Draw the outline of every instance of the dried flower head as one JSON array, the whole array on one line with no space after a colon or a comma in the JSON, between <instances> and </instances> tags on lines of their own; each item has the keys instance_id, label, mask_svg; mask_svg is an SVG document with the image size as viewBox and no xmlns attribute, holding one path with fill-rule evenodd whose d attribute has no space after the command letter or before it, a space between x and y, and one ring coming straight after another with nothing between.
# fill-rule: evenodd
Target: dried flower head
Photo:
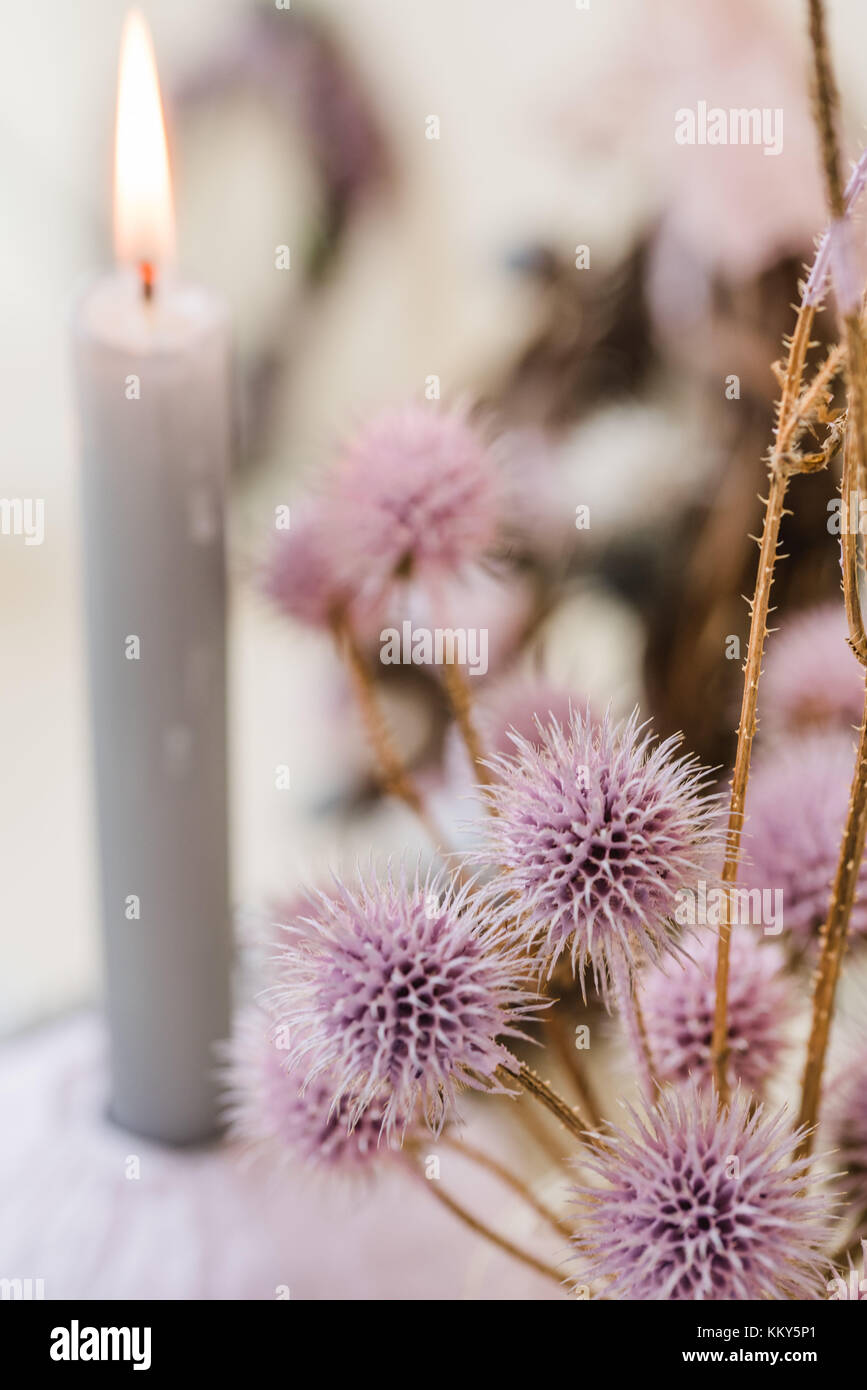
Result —
<instances>
[{"instance_id":1,"label":"dried flower head","mask_svg":"<svg viewBox=\"0 0 867 1390\"><path fill-rule=\"evenodd\" d=\"M464 415L415 405L385 412L371 419L350 443L339 462L334 481L335 510L341 519L339 549L343 575L349 588L379 598L398 579L438 583L482 556L497 534L499 485L496 465L488 445Z\"/></svg>"},{"instance_id":2,"label":"dried flower head","mask_svg":"<svg viewBox=\"0 0 867 1390\"><path fill-rule=\"evenodd\" d=\"M642 1301L781 1299L816 1296L823 1283L818 1261L827 1233L827 1202L806 1161L793 1157L799 1135L792 1132L784 1112L767 1119L761 1108L753 1112L751 1097L738 1090L729 1108L720 1112L715 1093L693 1081L683 1088L663 1091L656 1109L640 1116L631 1110L635 1134L614 1127L587 1165L605 1184L578 1188L577 1248L583 1281L607 1279L606 1297Z\"/></svg>"},{"instance_id":3,"label":"dried flower head","mask_svg":"<svg viewBox=\"0 0 867 1390\"><path fill-rule=\"evenodd\" d=\"M616 951L632 969L641 955L655 961L674 946L675 928L671 920L680 890L693 886L698 876L719 860L722 845L719 798L707 792L707 776L694 759L673 757L680 740L675 737L656 745L635 711L625 722L593 721L588 710L574 711L565 727L551 720L536 742L517 737L513 755L491 759L497 778L484 792L494 814L488 820L484 858L502 867L486 890L500 900L502 916L514 920L517 935L536 950L551 972L561 954L567 952L583 983L588 963L602 991Z\"/></svg>"},{"instance_id":4,"label":"dried flower head","mask_svg":"<svg viewBox=\"0 0 867 1390\"><path fill-rule=\"evenodd\" d=\"M706 930L689 947L689 956L650 967L641 977L641 1009L657 1077L664 1082L685 1082L692 1076L704 1084L712 1079L711 1046L716 998L717 932ZM758 1095L779 1064L785 1048L783 1030L794 1010L784 971L785 958L778 946L757 940L750 928L736 928L731 935L728 1001L728 1080L731 1088L738 1082Z\"/></svg>"},{"instance_id":5,"label":"dried flower head","mask_svg":"<svg viewBox=\"0 0 867 1390\"><path fill-rule=\"evenodd\" d=\"M847 630L843 609L838 602L814 607L787 620L769 647L762 680L763 726L768 732L805 731L816 726L830 725L851 728L860 724L864 695L861 670L846 642Z\"/></svg>"},{"instance_id":6,"label":"dried flower head","mask_svg":"<svg viewBox=\"0 0 867 1390\"><path fill-rule=\"evenodd\" d=\"M345 1098L336 1106L332 1106L332 1089L322 1077L304 1089L300 1075L287 1069L287 1055L272 1021L262 1010L253 1008L239 1018L227 1050L228 1055L224 1073L227 1118L231 1135L253 1150L282 1154L316 1168L344 1168L350 1171L365 1169L384 1153L385 1145L380 1143L383 1109L375 1102L351 1125L349 1100Z\"/></svg>"},{"instance_id":7,"label":"dried flower head","mask_svg":"<svg viewBox=\"0 0 867 1390\"><path fill-rule=\"evenodd\" d=\"M350 593L340 573L335 557L334 521L327 503L323 498L308 498L303 504L292 508L290 528L277 533L263 578L263 590L281 610L309 626L326 628L347 606Z\"/></svg>"},{"instance_id":8,"label":"dried flower head","mask_svg":"<svg viewBox=\"0 0 867 1390\"><path fill-rule=\"evenodd\" d=\"M515 1059L499 1039L523 1036L518 1025L538 1006L526 983L526 961L499 930L479 920L468 883L456 890L440 876L394 875L390 867L383 877L360 878L352 888L338 881L332 894L317 894L316 912L283 955L280 986L275 990L276 1017L289 1035L288 1063L305 1077L306 1087L321 1082L330 1090L332 1107L346 1106L351 1126L375 1107L387 1138L402 1134L413 1112L422 1111L435 1133L456 1110L456 1091L462 1084L478 1089L505 1090L497 1069L515 1070Z\"/></svg>"},{"instance_id":9,"label":"dried flower head","mask_svg":"<svg viewBox=\"0 0 867 1390\"><path fill-rule=\"evenodd\" d=\"M805 950L816 937L827 912L847 808L853 761L852 738L841 732L825 731L793 738L755 761L750 784L741 879L745 888L781 890L785 916L785 927L795 947ZM867 864L863 864L859 876L859 889L850 919L850 934L862 936L867 933Z\"/></svg>"}]
</instances>

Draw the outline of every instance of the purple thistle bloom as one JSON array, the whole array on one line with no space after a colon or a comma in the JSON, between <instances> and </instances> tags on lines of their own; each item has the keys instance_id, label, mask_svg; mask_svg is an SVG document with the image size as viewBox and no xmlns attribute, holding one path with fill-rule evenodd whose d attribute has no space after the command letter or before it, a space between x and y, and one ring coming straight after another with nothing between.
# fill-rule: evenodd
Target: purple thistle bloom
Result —
<instances>
[{"instance_id":1,"label":"purple thistle bloom","mask_svg":"<svg viewBox=\"0 0 867 1390\"><path fill-rule=\"evenodd\" d=\"M332 1091L323 1077L302 1089L302 1076L287 1070L287 1052L280 1048L273 1021L259 1009L252 1009L239 1019L228 1047L224 1077L226 1101L225 1113L231 1135L255 1151L275 1152L317 1168L359 1170L370 1167L385 1148L380 1142L384 1107L375 1103L350 1126L350 1102L344 1098L338 1106L332 1107Z\"/></svg>"},{"instance_id":2,"label":"purple thistle bloom","mask_svg":"<svg viewBox=\"0 0 867 1390\"><path fill-rule=\"evenodd\" d=\"M719 798L707 792L707 775L694 759L672 757L680 741L676 736L656 745L635 711L626 722L593 721L588 710L575 711L565 728L551 720L535 743L515 736L513 755L490 760L497 780L484 792L493 813L487 824L483 860L502 867L484 891L499 900L501 917L513 920L518 938L537 950L550 975L560 955L567 951L582 983L588 963L603 994L615 951L633 970L642 955L656 962L674 945L676 928L671 920L680 891L694 886L699 875L721 858L723 840Z\"/></svg>"},{"instance_id":3,"label":"purple thistle bloom","mask_svg":"<svg viewBox=\"0 0 867 1390\"><path fill-rule=\"evenodd\" d=\"M347 608L349 593L334 561L334 521L325 500L316 498L292 508L290 529L277 533L263 578L263 590L281 610L309 626L326 628Z\"/></svg>"},{"instance_id":4,"label":"purple thistle bloom","mask_svg":"<svg viewBox=\"0 0 867 1390\"><path fill-rule=\"evenodd\" d=\"M661 1082L685 1082L692 1076L704 1084L712 1078L711 1047L716 996L717 932L705 930L689 949L689 957L651 967L641 977L640 1002L649 1045L657 1076ZM754 1093L760 1094L769 1076L776 1070L786 1046L781 1032L794 1010L784 973L784 955L777 946L757 941L750 928L736 928L731 935L728 1007L729 1086L739 1082Z\"/></svg>"},{"instance_id":5,"label":"purple thistle bloom","mask_svg":"<svg viewBox=\"0 0 867 1390\"><path fill-rule=\"evenodd\" d=\"M390 868L382 880L360 878L353 889L338 881L333 895L316 894L317 911L282 956L280 983L274 992L277 1019L289 1035L288 1064L305 1077L305 1086L323 1083L329 1088L332 1107L346 1106L350 1128L373 1108L388 1140L404 1132L411 1114L421 1110L434 1133L456 1112L456 1090L461 1086L505 1092L497 1069L516 1070L515 1060L499 1038L524 1036L518 1026L540 1005L526 985L527 961L500 931L478 919L469 884L457 889L438 876L408 878L404 870L397 881Z\"/></svg>"},{"instance_id":6,"label":"purple thistle bloom","mask_svg":"<svg viewBox=\"0 0 867 1390\"><path fill-rule=\"evenodd\" d=\"M864 685L859 664L854 658L846 640L848 631L842 606L838 602L815 606L789 619L769 647L762 680L763 727L771 731L804 731L810 727L830 724L851 727L860 725L864 696Z\"/></svg>"},{"instance_id":7,"label":"purple thistle bloom","mask_svg":"<svg viewBox=\"0 0 867 1390\"><path fill-rule=\"evenodd\" d=\"M605 1185L579 1187L576 1244L583 1282L606 1278L608 1298L648 1301L783 1299L817 1297L823 1284L818 1261L828 1233L828 1201L810 1171L810 1161L793 1158L799 1135L791 1131L785 1112L766 1119L761 1107L752 1113L752 1099L738 1090L729 1108L719 1112L716 1094L694 1081L682 1089L663 1091L657 1109L642 1115L630 1110L636 1134L614 1127L586 1165Z\"/></svg>"},{"instance_id":8,"label":"purple thistle bloom","mask_svg":"<svg viewBox=\"0 0 867 1390\"><path fill-rule=\"evenodd\" d=\"M413 405L379 414L367 423L345 450L334 479L335 511L342 521L336 546L348 588L380 598L396 580L411 579L434 586L481 557L497 536L500 482L490 447L463 414Z\"/></svg>"},{"instance_id":9,"label":"purple thistle bloom","mask_svg":"<svg viewBox=\"0 0 867 1390\"><path fill-rule=\"evenodd\" d=\"M744 888L781 890L786 928L796 949L806 950L816 938L827 913L846 815L853 764L852 739L842 732L818 732L791 740L755 762L750 784L741 878ZM850 932L854 937L867 935L867 861L859 872L859 889L850 919Z\"/></svg>"}]
</instances>

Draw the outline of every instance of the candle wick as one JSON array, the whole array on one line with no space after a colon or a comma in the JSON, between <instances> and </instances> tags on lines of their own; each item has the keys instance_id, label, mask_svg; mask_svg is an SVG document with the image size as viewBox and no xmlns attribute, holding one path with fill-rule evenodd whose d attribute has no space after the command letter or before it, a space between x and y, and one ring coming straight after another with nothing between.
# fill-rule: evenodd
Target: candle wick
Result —
<instances>
[{"instance_id":1,"label":"candle wick","mask_svg":"<svg viewBox=\"0 0 867 1390\"><path fill-rule=\"evenodd\" d=\"M139 267L143 297L145 301L150 301L153 297L155 285L155 270L153 264L147 261L141 261Z\"/></svg>"}]
</instances>

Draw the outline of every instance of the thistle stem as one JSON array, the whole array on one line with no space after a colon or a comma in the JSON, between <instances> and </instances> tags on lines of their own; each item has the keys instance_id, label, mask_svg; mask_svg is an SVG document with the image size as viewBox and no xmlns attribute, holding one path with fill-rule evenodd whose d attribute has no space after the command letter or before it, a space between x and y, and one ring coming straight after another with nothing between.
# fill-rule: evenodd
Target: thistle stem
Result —
<instances>
[{"instance_id":1,"label":"thistle stem","mask_svg":"<svg viewBox=\"0 0 867 1390\"><path fill-rule=\"evenodd\" d=\"M812 1150L816 1123L819 1117L822 1078L830 1031L836 988L846 947L850 915L856 894L867 829L867 690L865 690L865 705L859 735L857 755L846 821L827 919L822 930L820 959L815 977L811 1029L807 1048L798 1125L809 1128L800 1146L799 1156L808 1156Z\"/></svg>"},{"instance_id":2,"label":"thistle stem","mask_svg":"<svg viewBox=\"0 0 867 1390\"><path fill-rule=\"evenodd\" d=\"M518 1072L514 1073L503 1068L498 1069L498 1078L508 1082L517 1080L522 1087L540 1103L546 1107L580 1143L586 1144L592 1140L584 1129L582 1121L574 1109L534 1072L523 1063L519 1063Z\"/></svg>"},{"instance_id":3,"label":"thistle stem","mask_svg":"<svg viewBox=\"0 0 867 1390\"><path fill-rule=\"evenodd\" d=\"M466 1157L488 1171L519 1196L529 1206L559 1235L570 1241L574 1233L571 1227L535 1196L530 1186L518 1175L482 1150L472 1145L444 1134L440 1136L439 1143Z\"/></svg>"},{"instance_id":4,"label":"thistle stem","mask_svg":"<svg viewBox=\"0 0 867 1390\"><path fill-rule=\"evenodd\" d=\"M578 1051L556 1008L549 1011L544 1017L544 1026L565 1069L568 1073L578 1099L579 1107L592 1128L598 1128L602 1121L601 1113L594 1090L578 1055Z\"/></svg>"},{"instance_id":5,"label":"thistle stem","mask_svg":"<svg viewBox=\"0 0 867 1390\"><path fill-rule=\"evenodd\" d=\"M490 785L490 770L484 764L484 752L472 714L472 698L467 680L456 663L448 661L443 668L445 688L456 723L479 782L483 786Z\"/></svg>"},{"instance_id":6,"label":"thistle stem","mask_svg":"<svg viewBox=\"0 0 867 1390\"><path fill-rule=\"evenodd\" d=\"M615 987L627 1034L638 1070L639 1081L646 1100L651 1107L655 1105L658 1088L655 1078L650 1050L642 1015L635 994L634 983L625 961L616 952L612 964Z\"/></svg>"},{"instance_id":7,"label":"thistle stem","mask_svg":"<svg viewBox=\"0 0 867 1390\"><path fill-rule=\"evenodd\" d=\"M435 845L445 849L444 838L429 813L422 797L395 747L372 675L351 626L345 620L334 624L333 630L338 649L346 662L355 696L370 744L378 766L380 781L384 791L403 801L421 822Z\"/></svg>"},{"instance_id":8,"label":"thistle stem","mask_svg":"<svg viewBox=\"0 0 867 1390\"><path fill-rule=\"evenodd\" d=\"M821 1089L837 987L846 947L850 917L855 898L867 831L867 687L847 815L827 918L822 929L820 957L814 983L812 1018L803 1077L799 1124L807 1128L798 1150L806 1157L812 1150L821 1103ZM828 50L823 0L808 0L810 36L814 63L815 113L820 139L827 198L833 222L841 222L845 209L836 126L838 99ZM848 403L847 434L844 455L844 504L848 510L848 490L856 478L860 498L867 496L867 408L864 340L859 309L853 307L844 314ZM851 533L851 521L848 517L844 545L844 581L847 615L850 625L850 644L861 662L867 659L857 586L858 580L855 535Z\"/></svg>"},{"instance_id":9,"label":"thistle stem","mask_svg":"<svg viewBox=\"0 0 867 1390\"><path fill-rule=\"evenodd\" d=\"M406 1166L413 1175L440 1203L474 1232L483 1237L499 1249L553 1281L562 1289L564 1276L554 1267L514 1243L506 1237L497 1232L464 1207L442 1189L436 1181L428 1181L417 1165L407 1160Z\"/></svg>"}]
</instances>

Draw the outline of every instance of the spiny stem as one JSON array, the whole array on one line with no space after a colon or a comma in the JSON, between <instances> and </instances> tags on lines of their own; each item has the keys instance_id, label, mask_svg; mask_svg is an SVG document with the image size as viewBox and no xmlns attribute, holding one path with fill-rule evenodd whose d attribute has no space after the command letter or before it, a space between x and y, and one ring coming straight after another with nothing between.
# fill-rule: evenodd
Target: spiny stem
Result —
<instances>
[{"instance_id":1,"label":"spiny stem","mask_svg":"<svg viewBox=\"0 0 867 1390\"><path fill-rule=\"evenodd\" d=\"M852 491L856 485L861 499L867 497L867 357L860 311L858 305L846 305L843 317L848 408L843 484L843 496L847 525L844 532L844 587L847 617L850 629L850 644L859 660L867 666L867 646L857 589L857 526L853 532L848 511ZM828 50L823 0L809 0L809 27L814 69L814 114L819 135L828 206L833 224L842 225L846 216L845 200L837 126L839 100Z\"/></svg>"},{"instance_id":2,"label":"spiny stem","mask_svg":"<svg viewBox=\"0 0 867 1390\"><path fill-rule=\"evenodd\" d=\"M498 1069L499 1079L508 1082L518 1081L525 1090L549 1110L580 1143L585 1144L592 1142L591 1136L587 1134L580 1118L574 1109L534 1072L523 1063L519 1063L517 1074L502 1068Z\"/></svg>"},{"instance_id":3,"label":"spiny stem","mask_svg":"<svg viewBox=\"0 0 867 1390\"><path fill-rule=\"evenodd\" d=\"M461 1140L442 1134L438 1142L458 1153L462 1153L469 1159L488 1171L519 1196L529 1206L559 1235L570 1241L574 1233L571 1227L535 1196L530 1186L518 1175L482 1150Z\"/></svg>"},{"instance_id":4,"label":"spiny stem","mask_svg":"<svg viewBox=\"0 0 867 1390\"><path fill-rule=\"evenodd\" d=\"M428 811L423 799L395 747L373 678L354 632L348 622L344 620L334 623L334 634L338 649L346 662L356 699L378 767L381 784L385 792L403 801L423 824L434 844L444 849L443 837Z\"/></svg>"},{"instance_id":5,"label":"spiny stem","mask_svg":"<svg viewBox=\"0 0 867 1390\"><path fill-rule=\"evenodd\" d=\"M811 1027L804 1068L799 1124L807 1128L798 1150L805 1156L811 1152L820 1111L822 1080L839 977L846 948L850 916L855 899L867 830L867 686L846 820L827 918L822 929L820 958L815 978ZM814 62L816 120L820 138L828 204L833 222L842 223L845 209L836 126L838 99L829 57L822 0L809 0L810 35ZM848 306L844 317L848 398L846 447L844 451L844 501L847 511L852 480L857 478L859 497L867 497L867 411L864 340L859 309ZM844 548L844 580L851 646L860 660L864 661L864 630L857 590L858 579L855 540L848 515Z\"/></svg>"},{"instance_id":6,"label":"spiny stem","mask_svg":"<svg viewBox=\"0 0 867 1390\"><path fill-rule=\"evenodd\" d=\"M484 752L472 714L472 701L468 684L457 663L447 662L444 667L444 683L454 717L479 782L483 786L488 786L492 777L484 762Z\"/></svg>"},{"instance_id":7,"label":"spiny stem","mask_svg":"<svg viewBox=\"0 0 867 1390\"><path fill-rule=\"evenodd\" d=\"M655 1106L658 1089L644 1023L635 994L635 986L626 963L616 952L612 964L615 988L626 1030L637 1068L642 1091L649 1106Z\"/></svg>"},{"instance_id":8,"label":"spiny stem","mask_svg":"<svg viewBox=\"0 0 867 1390\"><path fill-rule=\"evenodd\" d=\"M538 1258L488 1226L479 1218L465 1208L443 1190L437 1181L428 1181L417 1165L407 1160L407 1166L409 1170L439 1202L473 1231L486 1239L498 1248L553 1281L562 1289L565 1277L553 1266Z\"/></svg>"},{"instance_id":9,"label":"spiny stem","mask_svg":"<svg viewBox=\"0 0 867 1390\"><path fill-rule=\"evenodd\" d=\"M772 469L761 540L759 564L755 592L751 607L751 620L736 755L732 780L725 858L722 879L726 889L724 908L719 928L715 1011L711 1050L716 1087L722 1104L727 1100L728 982L731 927L731 909L730 888L736 881L753 742L757 726L758 690L772 586L789 473L785 465L779 463Z\"/></svg>"},{"instance_id":10,"label":"spiny stem","mask_svg":"<svg viewBox=\"0 0 867 1390\"><path fill-rule=\"evenodd\" d=\"M846 947L850 915L856 894L867 829L867 689L865 689L865 703L859 735L857 755L846 821L827 919L822 930L820 958L815 978L811 1029L804 1068L801 1106L797 1124L809 1127L800 1146L800 1156L807 1156L812 1150L815 1126L819 1117L822 1077L830 1032L836 988Z\"/></svg>"},{"instance_id":11,"label":"spiny stem","mask_svg":"<svg viewBox=\"0 0 867 1390\"><path fill-rule=\"evenodd\" d=\"M578 1104L590 1126L595 1129L601 1124L601 1114L595 1093L580 1059L573 1039L564 1024L562 1017L555 1007L547 1012L544 1017L544 1026L565 1069L568 1073L578 1099Z\"/></svg>"}]
</instances>

